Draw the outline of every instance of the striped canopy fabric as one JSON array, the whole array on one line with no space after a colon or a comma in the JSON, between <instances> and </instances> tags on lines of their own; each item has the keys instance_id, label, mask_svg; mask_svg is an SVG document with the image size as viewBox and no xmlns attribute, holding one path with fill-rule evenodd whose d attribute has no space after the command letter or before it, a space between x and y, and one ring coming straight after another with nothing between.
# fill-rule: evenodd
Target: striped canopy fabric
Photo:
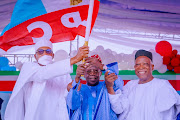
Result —
<instances>
[{"instance_id":1,"label":"striped canopy fabric","mask_svg":"<svg viewBox=\"0 0 180 120\"><path fill-rule=\"evenodd\" d=\"M19 74L19 71L0 71L0 91L3 92L10 92L12 91ZM164 79L169 80L169 81L171 84L176 90L180 95L180 74L177 74L171 71L167 71L167 72L162 74L157 71L153 71L153 75L154 77ZM132 70L122 70L120 71L119 72L119 76L123 79L125 84L130 80L134 80L139 78L136 75L134 70L130 71ZM73 79L74 79L76 74L76 70L75 68L73 73L71 73L72 80ZM100 79L103 81L104 79L104 75L103 73ZM81 79L84 81L80 81L84 84L86 84L86 83L85 79Z\"/></svg>"},{"instance_id":2,"label":"striped canopy fabric","mask_svg":"<svg viewBox=\"0 0 180 120\"><path fill-rule=\"evenodd\" d=\"M18 77L18 76L20 72L18 71L0 71L0 98L4 101L1 109L2 113L1 115L3 116L6 108L6 106L8 102L14 86ZM153 75L154 77L164 79L169 80L169 81L176 91L180 94L180 74L177 74L171 71L167 71L166 73L160 74L159 72L155 71L153 71ZM119 76L124 80L124 84L125 84L130 80L137 79L137 76L135 75L135 71L126 70L123 70L119 71ZM74 66L73 73L71 73L72 80L73 79L74 79L76 74L76 70L77 66ZM100 79L101 79L102 82L104 79L104 75L103 73ZM81 82L81 83L86 84L86 82L83 78Z\"/></svg>"}]
</instances>

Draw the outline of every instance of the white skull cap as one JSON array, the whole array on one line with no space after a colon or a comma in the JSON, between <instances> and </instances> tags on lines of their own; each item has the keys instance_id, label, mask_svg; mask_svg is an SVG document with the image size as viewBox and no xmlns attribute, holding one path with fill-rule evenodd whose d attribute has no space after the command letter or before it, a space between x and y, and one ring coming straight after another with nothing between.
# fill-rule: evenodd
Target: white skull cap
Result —
<instances>
[{"instance_id":1,"label":"white skull cap","mask_svg":"<svg viewBox=\"0 0 180 120\"><path fill-rule=\"evenodd\" d=\"M35 45L35 51L41 47L51 47L49 48L53 49L52 42L48 40L39 40Z\"/></svg>"}]
</instances>

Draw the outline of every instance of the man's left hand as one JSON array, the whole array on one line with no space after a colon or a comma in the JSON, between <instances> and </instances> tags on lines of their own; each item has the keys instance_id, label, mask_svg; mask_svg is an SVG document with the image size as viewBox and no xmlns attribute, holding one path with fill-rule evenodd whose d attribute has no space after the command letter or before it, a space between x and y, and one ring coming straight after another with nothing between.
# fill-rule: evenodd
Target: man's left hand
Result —
<instances>
[{"instance_id":1,"label":"man's left hand","mask_svg":"<svg viewBox=\"0 0 180 120\"><path fill-rule=\"evenodd\" d=\"M113 88L114 84L114 81L119 78L118 77L118 76L114 74L116 73L112 73L108 75L109 72L107 71L105 74L105 79L106 87L107 89L109 94L115 94L115 92Z\"/></svg>"},{"instance_id":2,"label":"man's left hand","mask_svg":"<svg viewBox=\"0 0 180 120\"><path fill-rule=\"evenodd\" d=\"M108 75L109 72L107 71L105 74L105 82L107 87L113 87L114 83L115 80L118 79L118 76L114 74L116 73L112 73Z\"/></svg>"}]
</instances>

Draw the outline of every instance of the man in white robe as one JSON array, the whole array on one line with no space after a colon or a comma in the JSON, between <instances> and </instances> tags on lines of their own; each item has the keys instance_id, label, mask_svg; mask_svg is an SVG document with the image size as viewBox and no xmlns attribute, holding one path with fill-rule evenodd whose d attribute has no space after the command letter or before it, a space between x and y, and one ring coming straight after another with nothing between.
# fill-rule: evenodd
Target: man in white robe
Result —
<instances>
[{"instance_id":1,"label":"man in white robe","mask_svg":"<svg viewBox=\"0 0 180 120\"><path fill-rule=\"evenodd\" d=\"M128 110L128 114L120 114L119 119L120 120L176 120L177 116L177 115L180 111L180 96L167 80L160 79L152 77L152 73L154 66L152 63L152 53L149 52L144 50L138 50L135 56L135 72L139 79L137 80L132 80L128 82L125 86L121 92L120 90L115 93L112 88L109 88L109 95L111 106L115 113L118 114L122 112L127 113ZM123 96L124 97L129 98L125 101L122 101ZM106 81L107 84L111 84L114 82L110 81ZM126 107L124 107L124 104L126 104ZM128 108L127 104L129 104Z\"/></svg>"},{"instance_id":2,"label":"man in white robe","mask_svg":"<svg viewBox=\"0 0 180 120\"><path fill-rule=\"evenodd\" d=\"M24 64L21 71L14 88L5 112L5 120L69 120L68 115L65 97L66 97L67 93L67 85L72 81L70 75L72 71L72 65L80 61L85 57L87 57L89 52L89 47L85 46L80 47L76 56L72 58L56 62L53 63L52 58L53 60L54 55L52 51L52 43L47 40L41 40L36 43L35 48L36 52L35 55L37 62L29 62Z\"/></svg>"}]
</instances>

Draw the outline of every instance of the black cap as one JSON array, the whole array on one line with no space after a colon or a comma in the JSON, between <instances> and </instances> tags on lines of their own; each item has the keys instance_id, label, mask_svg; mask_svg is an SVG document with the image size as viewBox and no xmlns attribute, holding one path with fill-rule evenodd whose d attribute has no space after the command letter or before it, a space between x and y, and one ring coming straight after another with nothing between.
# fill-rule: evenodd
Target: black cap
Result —
<instances>
[{"instance_id":1,"label":"black cap","mask_svg":"<svg viewBox=\"0 0 180 120\"><path fill-rule=\"evenodd\" d=\"M152 62L152 53L148 51L144 50L140 49L142 50L138 50L135 55L135 60L140 56L145 56L151 59Z\"/></svg>"}]
</instances>

